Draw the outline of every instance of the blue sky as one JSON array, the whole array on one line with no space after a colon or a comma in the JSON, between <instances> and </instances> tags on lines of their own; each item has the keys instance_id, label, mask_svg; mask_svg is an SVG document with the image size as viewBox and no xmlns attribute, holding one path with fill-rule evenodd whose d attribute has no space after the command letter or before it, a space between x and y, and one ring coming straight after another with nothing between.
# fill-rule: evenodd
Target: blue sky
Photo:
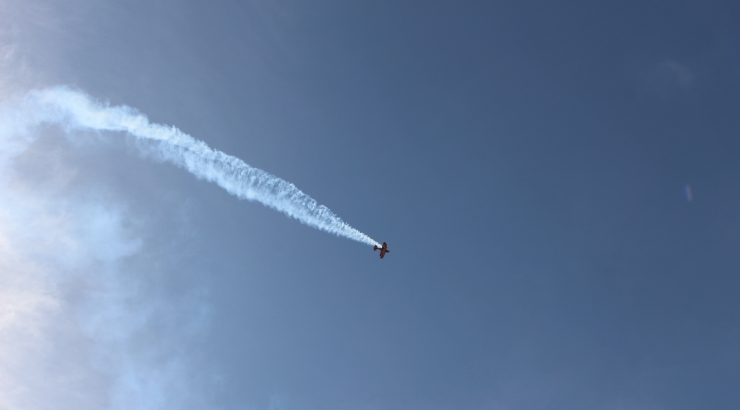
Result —
<instances>
[{"instance_id":1,"label":"blue sky","mask_svg":"<svg viewBox=\"0 0 740 410\"><path fill-rule=\"evenodd\" d=\"M740 378L740 251L740 141L740 8L732 2L646 2L542 4L538 2L369 2L0 0L1 92L4 114L29 90L68 84L102 101L135 107L156 123L172 125L219 150L291 182L371 238L388 242L391 253L381 262L368 246L311 228L259 204L239 199L179 168L143 155L134 139L121 133L67 132L53 125L15 134L4 115L0 144L0 409L74 408L373 409L735 409Z\"/></svg>"}]
</instances>

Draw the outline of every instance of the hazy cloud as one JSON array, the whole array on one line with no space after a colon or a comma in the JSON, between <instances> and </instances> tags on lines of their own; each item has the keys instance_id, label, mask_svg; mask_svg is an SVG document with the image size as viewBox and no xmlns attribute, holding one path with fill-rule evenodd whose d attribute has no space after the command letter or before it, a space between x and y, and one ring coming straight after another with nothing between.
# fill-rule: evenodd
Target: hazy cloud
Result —
<instances>
[{"instance_id":1,"label":"hazy cloud","mask_svg":"<svg viewBox=\"0 0 740 410\"><path fill-rule=\"evenodd\" d=\"M638 90L641 94L649 95L666 99L671 99L686 94L696 86L697 77L694 71L687 66L674 60L665 60L646 68L641 69Z\"/></svg>"},{"instance_id":2,"label":"hazy cloud","mask_svg":"<svg viewBox=\"0 0 740 410\"><path fill-rule=\"evenodd\" d=\"M662 82L667 85L673 85L683 89L688 89L694 84L694 75L690 69L683 65L682 65L675 61L667 60L659 64L658 65L656 71L656 80Z\"/></svg>"},{"instance_id":3,"label":"hazy cloud","mask_svg":"<svg viewBox=\"0 0 740 410\"><path fill-rule=\"evenodd\" d=\"M161 245L145 238L155 238L162 242L177 240L156 237L129 207L123 193L116 193L91 176L96 171L74 163L67 157L69 150L86 148L68 145L56 152L26 133L30 131L13 125L12 121L0 121L0 248L0 373L0 409L113 409L202 408L207 406L206 392L215 378L196 351L208 325L209 310L206 292L200 288L174 290L167 287L165 278L177 275L176 254L167 254L165 260L158 260L160 253L147 251Z\"/></svg>"}]
</instances>

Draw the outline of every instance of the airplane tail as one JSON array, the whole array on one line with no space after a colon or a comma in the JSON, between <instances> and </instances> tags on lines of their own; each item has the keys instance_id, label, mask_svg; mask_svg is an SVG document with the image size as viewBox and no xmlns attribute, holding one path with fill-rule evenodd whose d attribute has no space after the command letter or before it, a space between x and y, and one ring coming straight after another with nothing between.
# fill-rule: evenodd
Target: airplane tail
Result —
<instances>
[{"instance_id":1,"label":"airplane tail","mask_svg":"<svg viewBox=\"0 0 740 410\"><path fill-rule=\"evenodd\" d=\"M374 245L374 251L375 251L379 249L377 245Z\"/></svg>"}]
</instances>

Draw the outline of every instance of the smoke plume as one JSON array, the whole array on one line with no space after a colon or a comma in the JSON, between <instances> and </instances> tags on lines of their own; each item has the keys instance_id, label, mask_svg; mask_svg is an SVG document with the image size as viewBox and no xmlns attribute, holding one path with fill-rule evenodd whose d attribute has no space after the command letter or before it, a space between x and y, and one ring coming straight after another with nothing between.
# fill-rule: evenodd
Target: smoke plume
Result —
<instances>
[{"instance_id":1,"label":"smoke plume","mask_svg":"<svg viewBox=\"0 0 740 410\"><path fill-rule=\"evenodd\" d=\"M146 116L135 109L127 106L112 106L96 101L84 93L64 86L30 91L18 104L14 104L0 113L0 120L6 124L5 131L23 135L30 135L29 130L44 124L56 125L67 131L105 131L124 132L138 139L154 142L154 153L158 158L184 168L197 177L215 183L238 198L256 201L296 219L305 224L324 231L371 245L379 245L377 241L350 226L325 206L321 205L294 185L265 171L252 167L240 159L211 148L207 145L174 127L150 122Z\"/></svg>"}]
</instances>

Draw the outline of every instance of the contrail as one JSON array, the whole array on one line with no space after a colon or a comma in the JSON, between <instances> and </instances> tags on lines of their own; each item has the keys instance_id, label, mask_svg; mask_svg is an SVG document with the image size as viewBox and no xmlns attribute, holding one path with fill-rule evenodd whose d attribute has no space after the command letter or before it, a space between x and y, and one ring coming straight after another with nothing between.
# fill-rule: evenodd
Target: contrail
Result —
<instances>
[{"instance_id":1,"label":"contrail","mask_svg":"<svg viewBox=\"0 0 740 410\"><path fill-rule=\"evenodd\" d=\"M150 122L146 116L135 109L127 106L112 106L94 100L85 93L63 86L30 91L22 100L17 111L0 117L5 132L25 133L30 128L44 124L57 125L69 132L77 130L126 132L138 139L156 142L154 152L164 160L187 170L198 178L213 182L238 198L256 201L296 219L305 224L318 229L370 245L381 244L346 223L325 206L321 205L294 185L265 171L252 167L240 159L211 148L207 145L174 127Z\"/></svg>"}]
</instances>

